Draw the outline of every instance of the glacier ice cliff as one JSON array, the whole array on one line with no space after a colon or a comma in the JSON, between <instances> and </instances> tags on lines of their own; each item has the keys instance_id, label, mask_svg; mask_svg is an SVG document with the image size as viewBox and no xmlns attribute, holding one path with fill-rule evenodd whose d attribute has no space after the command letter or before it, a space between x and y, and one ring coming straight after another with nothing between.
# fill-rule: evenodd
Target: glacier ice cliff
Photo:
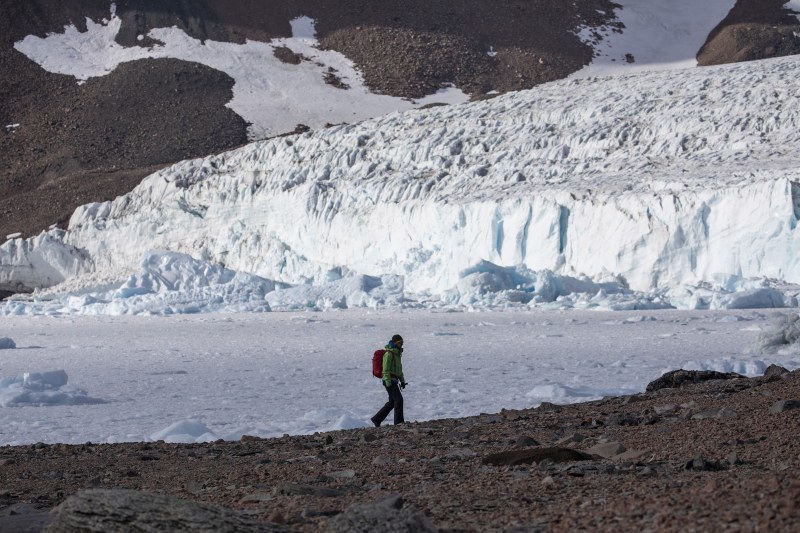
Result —
<instances>
[{"instance_id":1,"label":"glacier ice cliff","mask_svg":"<svg viewBox=\"0 0 800 533\"><path fill-rule=\"evenodd\" d=\"M510 300L528 304L553 300L582 284L586 292L647 292L654 306L708 307L797 305L784 285L800 282L797 223L800 212L800 61L790 57L725 66L562 81L476 103L406 112L304 134L258 142L230 152L177 164L147 177L134 191L113 201L82 206L73 214L67 231L53 230L27 240L12 239L0 246L0 288L15 290L53 287L46 292L78 291L120 284L141 270L142 259L152 250L165 250L276 282L280 291L291 286L320 286L353 276L382 287L392 306L408 299L481 305L481 292L517 291ZM494 273L476 279L478 265L494 265ZM541 291L545 278L552 287L555 275L563 291ZM265 307L281 303L265 296ZM523 272L517 280L508 269Z\"/></svg>"}]
</instances>

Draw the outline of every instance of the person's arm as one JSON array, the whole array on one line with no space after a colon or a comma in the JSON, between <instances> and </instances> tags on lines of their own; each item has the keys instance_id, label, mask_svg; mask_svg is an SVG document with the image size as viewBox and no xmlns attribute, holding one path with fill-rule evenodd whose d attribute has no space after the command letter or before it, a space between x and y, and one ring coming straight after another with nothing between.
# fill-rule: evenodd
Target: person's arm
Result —
<instances>
[{"instance_id":1,"label":"person's arm","mask_svg":"<svg viewBox=\"0 0 800 533\"><path fill-rule=\"evenodd\" d=\"M383 375L382 378L383 383L386 387L390 387L392 383L392 372L393 355L392 351L387 349L384 354L382 364Z\"/></svg>"},{"instance_id":2,"label":"person's arm","mask_svg":"<svg viewBox=\"0 0 800 533\"><path fill-rule=\"evenodd\" d=\"M404 375L402 367L402 357L401 357L397 359L396 376L400 381L401 385L404 387L406 382L405 381Z\"/></svg>"}]
</instances>

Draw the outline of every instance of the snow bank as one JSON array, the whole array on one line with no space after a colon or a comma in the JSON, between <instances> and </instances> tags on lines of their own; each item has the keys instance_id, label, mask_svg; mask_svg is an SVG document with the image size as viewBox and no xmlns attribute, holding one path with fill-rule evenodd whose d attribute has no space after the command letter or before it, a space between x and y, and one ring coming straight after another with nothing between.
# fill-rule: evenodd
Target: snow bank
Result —
<instances>
[{"instance_id":1,"label":"snow bank","mask_svg":"<svg viewBox=\"0 0 800 533\"><path fill-rule=\"evenodd\" d=\"M0 445L42 442L71 443L141 441L199 442L240 439L242 435L267 437L370 426L369 418L386 402L386 391L371 374L371 353L397 331L406 337L404 368L410 384L404 391L407 421L416 421L467 416L504 409L528 409L542 402L565 403L639 392L664 371L687 368L760 375L770 363L792 370L800 368L796 310L790 314L793 329L780 344L788 354L742 353L763 332L773 329L775 318L759 311L633 311L627 312L527 310L495 312L415 309L394 310L352 309L326 313L204 314L168 318L123 316L20 317L12 321L16 340L23 345L42 344L41 349L5 351L0 358L3 376L21 376L1 381L0 398ZM92 386L93 396L107 400L101 405L70 405L67 397L61 403L53 395L71 391L63 373L37 379L28 369L52 368L52 361ZM61 405L56 410L31 405ZM33 394L52 395L40 402Z\"/></svg>"},{"instance_id":2,"label":"snow bank","mask_svg":"<svg viewBox=\"0 0 800 533\"><path fill-rule=\"evenodd\" d=\"M769 327L760 333L757 340L751 348L751 353L764 354L800 355L800 316L796 313L789 314L776 314Z\"/></svg>"},{"instance_id":3,"label":"snow bank","mask_svg":"<svg viewBox=\"0 0 800 533\"><path fill-rule=\"evenodd\" d=\"M325 282L317 285L306 283L294 286L231 270L175 252L151 252L144 257L140 265L141 270L120 284L101 284L100 288L85 287L78 291L38 291L31 297L25 295L10 299L0 309L0 315L163 315L217 312L313 311L329 309L426 307L431 308L524 309L534 308L613 310L640 310L679 307L690 309L733 309L782 307L796 304L796 296L791 297L761 281L740 280L722 285L695 287L684 286L669 293L664 291L641 292L628 289L623 280L611 277L606 281L597 282L585 277L560 276L548 270L533 271L522 266L503 267L484 261L462 271L455 286L439 295L423 294L414 299L404 293L403 277L394 275L373 276L344 273L339 268L329 271Z\"/></svg>"},{"instance_id":4,"label":"snow bank","mask_svg":"<svg viewBox=\"0 0 800 533\"><path fill-rule=\"evenodd\" d=\"M67 373L63 370L25 373L21 377L11 377L0 380L0 407L16 407L28 405L36 406L51 405L77 405L106 403L102 399L90 397L86 391L69 385Z\"/></svg>"},{"instance_id":5,"label":"snow bank","mask_svg":"<svg viewBox=\"0 0 800 533\"><path fill-rule=\"evenodd\" d=\"M149 437L154 441L162 440L169 443L186 443L211 442L221 439L216 434L207 427L202 421L195 419L188 419L175 422L162 430L154 433Z\"/></svg>"}]
</instances>

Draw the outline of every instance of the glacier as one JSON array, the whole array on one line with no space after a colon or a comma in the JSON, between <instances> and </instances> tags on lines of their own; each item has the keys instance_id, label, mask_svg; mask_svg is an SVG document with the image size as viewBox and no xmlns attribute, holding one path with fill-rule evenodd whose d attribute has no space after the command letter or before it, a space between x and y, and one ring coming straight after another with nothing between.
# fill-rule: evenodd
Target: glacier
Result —
<instances>
[{"instance_id":1,"label":"glacier","mask_svg":"<svg viewBox=\"0 0 800 533\"><path fill-rule=\"evenodd\" d=\"M780 307L796 306L800 273L798 258L800 119L800 64L795 56L733 65L566 80L480 102L409 111L293 136L261 141L225 153L179 163L147 177L133 192L112 201L81 206L72 216L67 230L53 229L28 239L13 238L0 245L0 289L36 292L5 304L1 314L26 314L47 308L61 312L86 312L85 305L66 306L66 296L92 298L98 314L136 312L111 300L165 294L163 285L120 294L119 288L141 278L156 265L199 262L247 276L259 289L245 292L253 310L311 307L454 305L473 307L548 306L615 309ZM225 293L242 294L226 285L236 274L215 277L220 306L230 306ZM170 269L196 277L202 267ZM161 264L157 254L179 254Z\"/></svg>"}]
</instances>

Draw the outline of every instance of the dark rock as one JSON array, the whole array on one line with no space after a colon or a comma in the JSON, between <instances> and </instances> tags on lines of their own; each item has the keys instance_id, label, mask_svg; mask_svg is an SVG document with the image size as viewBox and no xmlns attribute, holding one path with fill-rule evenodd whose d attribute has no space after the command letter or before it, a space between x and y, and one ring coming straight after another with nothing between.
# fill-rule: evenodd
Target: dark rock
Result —
<instances>
[{"instance_id":1,"label":"dark rock","mask_svg":"<svg viewBox=\"0 0 800 533\"><path fill-rule=\"evenodd\" d=\"M574 477L582 477L585 475L585 471L581 468L577 466L573 466L566 470L567 475Z\"/></svg>"},{"instance_id":2,"label":"dark rock","mask_svg":"<svg viewBox=\"0 0 800 533\"><path fill-rule=\"evenodd\" d=\"M691 416L691 419L696 420L708 419L712 419L733 418L738 417L738 413L729 408L722 406L724 407L714 408L702 411Z\"/></svg>"},{"instance_id":3,"label":"dark rock","mask_svg":"<svg viewBox=\"0 0 800 533\"><path fill-rule=\"evenodd\" d=\"M300 54L295 53L289 48L285 46L274 47L274 56L278 59L284 63L296 65L300 64L302 60L306 59Z\"/></svg>"},{"instance_id":4,"label":"dark rock","mask_svg":"<svg viewBox=\"0 0 800 533\"><path fill-rule=\"evenodd\" d=\"M689 470L704 471L716 471L725 470L726 466L718 462L705 460L702 455L698 455L693 459L689 461L685 464L685 469Z\"/></svg>"},{"instance_id":5,"label":"dark rock","mask_svg":"<svg viewBox=\"0 0 800 533\"><path fill-rule=\"evenodd\" d=\"M636 426L640 425L638 418L628 415L624 414L614 413L607 417L605 421L605 426Z\"/></svg>"},{"instance_id":6,"label":"dark rock","mask_svg":"<svg viewBox=\"0 0 800 533\"><path fill-rule=\"evenodd\" d=\"M714 371L691 371L680 369L665 374L659 378L649 383L646 388L647 392L668 388L676 388L681 387L687 384L699 383L704 381L713 380L739 379L746 377L736 373L725 373Z\"/></svg>"},{"instance_id":7,"label":"dark rock","mask_svg":"<svg viewBox=\"0 0 800 533\"><path fill-rule=\"evenodd\" d=\"M327 531L331 533L371 533L375 531L394 533L408 532L417 533L434 532L438 531L426 516L414 508L407 505L399 495L393 495L377 502L353 505L344 512L328 521Z\"/></svg>"},{"instance_id":8,"label":"dark rock","mask_svg":"<svg viewBox=\"0 0 800 533\"><path fill-rule=\"evenodd\" d=\"M312 485L300 484L280 484L274 488L274 494L279 495L287 495L291 496L302 495L309 495L321 497L340 497L346 495L346 492L328 487L321 487Z\"/></svg>"},{"instance_id":9,"label":"dark rock","mask_svg":"<svg viewBox=\"0 0 800 533\"><path fill-rule=\"evenodd\" d=\"M48 530L49 533L72 533L80 531L102 531L106 533L125 533L134 531L207 532L284 532L288 530L273 525L257 522L238 512L160 494L128 490L87 490L73 495L58 507L56 518Z\"/></svg>"},{"instance_id":10,"label":"dark rock","mask_svg":"<svg viewBox=\"0 0 800 533\"><path fill-rule=\"evenodd\" d=\"M23 506L11 506L18 508L14 510L5 509L0 512L0 531L11 533L38 533L42 531L55 520L56 516L48 512L43 512L27 504L23 504Z\"/></svg>"},{"instance_id":11,"label":"dark rock","mask_svg":"<svg viewBox=\"0 0 800 533\"><path fill-rule=\"evenodd\" d=\"M541 402L537 409L541 411L548 412L558 412L563 408L559 405L548 402Z\"/></svg>"},{"instance_id":12,"label":"dark rock","mask_svg":"<svg viewBox=\"0 0 800 533\"><path fill-rule=\"evenodd\" d=\"M525 447L538 446L540 443L535 439L529 436L522 436L515 439L515 444L519 447Z\"/></svg>"},{"instance_id":13,"label":"dark rock","mask_svg":"<svg viewBox=\"0 0 800 533\"><path fill-rule=\"evenodd\" d=\"M20 503L11 505L0 510L0 517L4 517L22 515L35 514L41 512L39 509L32 505L27 503Z\"/></svg>"},{"instance_id":14,"label":"dark rock","mask_svg":"<svg viewBox=\"0 0 800 533\"><path fill-rule=\"evenodd\" d=\"M153 461L160 460L160 458L159 454L151 452L145 452L140 455L139 458L142 461Z\"/></svg>"},{"instance_id":15,"label":"dark rock","mask_svg":"<svg viewBox=\"0 0 800 533\"><path fill-rule=\"evenodd\" d=\"M450 451L445 457L445 459L450 460L459 460L470 459L478 455L474 451L467 448L460 448Z\"/></svg>"},{"instance_id":16,"label":"dark rock","mask_svg":"<svg viewBox=\"0 0 800 533\"><path fill-rule=\"evenodd\" d=\"M569 448L551 447L546 448L537 448L521 450L511 450L495 453L484 457L482 461L485 464L500 466L509 466L525 464L538 463L547 460L555 462L567 462L587 460L592 459L592 456L583 452Z\"/></svg>"},{"instance_id":17,"label":"dark rock","mask_svg":"<svg viewBox=\"0 0 800 533\"><path fill-rule=\"evenodd\" d=\"M645 477L650 477L656 475L657 473L654 469L649 466L645 466L640 470L636 473L640 476Z\"/></svg>"},{"instance_id":18,"label":"dark rock","mask_svg":"<svg viewBox=\"0 0 800 533\"><path fill-rule=\"evenodd\" d=\"M800 400L784 400L774 403L769 409L769 413L780 413L789 410L800 409Z\"/></svg>"},{"instance_id":19,"label":"dark rock","mask_svg":"<svg viewBox=\"0 0 800 533\"><path fill-rule=\"evenodd\" d=\"M519 410L513 410L501 409L500 415L506 420L514 421L523 418Z\"/></svg>"},{"instance_id":20,"label":"dark rock","mask_svg":"<svg viewBox=\"0 0 800 533\"><path fill-rule=\"evenodd\" d=\"M782 378L782 376L789 373L788 369L774 364L770 364L767 368L764 373L764 378L771 381Z\"/></svg>"}]
</instances>

